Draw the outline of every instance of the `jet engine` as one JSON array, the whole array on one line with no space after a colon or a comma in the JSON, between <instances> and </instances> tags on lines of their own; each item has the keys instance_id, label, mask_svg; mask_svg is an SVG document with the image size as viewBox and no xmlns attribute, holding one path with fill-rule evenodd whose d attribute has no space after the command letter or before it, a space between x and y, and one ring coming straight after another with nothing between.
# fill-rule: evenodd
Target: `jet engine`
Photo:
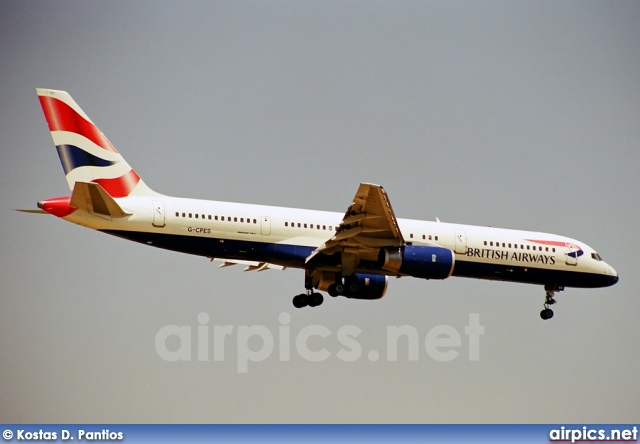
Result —
<instances>
[{"instance_id":1,"label":"jet engine","mask_svg":"<svg viewBox=\"0 0 640 444\"><path fill-rule=\"evenodd\" d=\"M449 277L453 271L455 261L455 257L453 251L449 249L437 246L420 246L406 245L406 246L395 248L385 248L380 251L379 261L383 270L419 278L428 279L445 279Z\"/></svg>"}]
</instances>

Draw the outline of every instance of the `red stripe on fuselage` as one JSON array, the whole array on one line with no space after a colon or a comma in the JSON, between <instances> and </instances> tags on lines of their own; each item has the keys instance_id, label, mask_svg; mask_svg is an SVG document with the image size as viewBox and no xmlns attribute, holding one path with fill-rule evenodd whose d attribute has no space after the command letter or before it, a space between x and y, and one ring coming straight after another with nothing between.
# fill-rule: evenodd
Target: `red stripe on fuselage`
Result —
<instances>
[{"instance_id":1,"label":"red stripe on fuselage","mask_svg":"<svg viewBox=\"0 0 640 444\"><path fill-rule=\"evenodd\" d=\"M528 241L541 244L555 246L560 246L564 247L569 245L568 243L559 241L539 240L525 239Z\"/></svg>"},{"instance_id":2,"label":"red stripe on fuselage","mask_svg":"<svg viewBox=\"0 0 640 444\"><path fill-rule=\"evenodd\" d=\"M582 251L581 247L575 244L566 242L559 241L539 240L525 239L528 241L540 244L554 246L572 248Z\"/></svg>"},{"instance_id":3,"label":"red stripe on fuselage","mask_svg":"<svg viewBox=\"0 0 640 444\"><path fill-rule=\"evenodd\" d=\"M68 105L56 98L45 96L38 96L47 121L49 125L50 131L65 131L79 134L85 137L104 149L109 151L118 152L109 141L95 125L84 118Z\"/></svg>"},{"instance_id":4,"label":"red stripe on fuselage","mask_svg":"<svg viewBox=\"0 0 640 444\"><path fill-rule=\"evenodd\" d=\"M128 196L138 183L140 178L133 169L119 178L107 179L96 179L91 182L97 183L105 189L109 195L115 198L125 197Z\"/></svg>"}]
</instances>

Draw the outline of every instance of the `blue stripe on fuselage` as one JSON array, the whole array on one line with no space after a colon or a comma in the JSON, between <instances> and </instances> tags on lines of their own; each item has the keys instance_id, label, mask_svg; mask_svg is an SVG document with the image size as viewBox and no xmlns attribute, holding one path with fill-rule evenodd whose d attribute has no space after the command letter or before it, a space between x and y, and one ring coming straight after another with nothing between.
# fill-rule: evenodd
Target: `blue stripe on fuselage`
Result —
<instances>
[{"instance_id":1,"label":"blue stripe on fuselage","mask_svg":"<svg viewBox=\"0 0 640 444\"><path fill-rule=\"evenodd\" d=\"M484 263L460 260L456 260L452 276L505 281L512 282L582 288L594 288L607 287L615 284L618 280L618 276L563 270L551 270L542 268Z\"/></svg>"},{"instance_id":2,"label":"blue stripe on fuselage","mask_svg":"<svg viewBox=\"0 0 640 444\"><path fill-rule=\"evenodd\" d=\"M306 259L315 249L314 247L247 241L232 240L160 233L111 230L99 230L108 234L164 249L190 254L221 259L242 260L271 263L294 268L304 268ZM452 276L546 285L554 285L570 287L593 288L611 286L617 282L617 277L597 274L563 270L553 270L531 267L521 267L456 260ZM382 271L371 262L362 262L356 271L378 273ZM338 263L331 262L333 257L323 257L324 263L314 263L314 266L334 266Z\"/></svg>"},{"instance_id":3,"label":"blue stripe on fuselage","mask_svg":"<svg viewBox=\"0 0 640 444\"><path fill-rule=\"evenodd\" d=\"M243 260L262 262L268 262L280 265L299 268L304 266L305 259L314 251L315 247L299 246L295 245L221 239L160 233L108 230L99 230L106 233L130 240L164 249L195 255L222 259Z\"/></svg>"}]
</instances>

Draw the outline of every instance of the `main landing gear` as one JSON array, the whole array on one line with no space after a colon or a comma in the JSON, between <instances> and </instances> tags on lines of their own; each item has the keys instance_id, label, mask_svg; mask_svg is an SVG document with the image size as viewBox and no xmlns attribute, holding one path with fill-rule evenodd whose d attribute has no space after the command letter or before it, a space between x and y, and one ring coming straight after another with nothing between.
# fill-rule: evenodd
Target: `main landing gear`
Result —
<instances>
[{"instance_id":1,"label":"main landing gear","mask_svg":"<svg viewBox=\"0 0 640 444\"><path fill-rule=\"evenodd\" d=\"M313 287L306 289L306 293L300 294L294 297L292 302L295 308L302 308L307 306L314 307L321 305L325 299L322 294L314 291ZM358 286L356 282L343 282L341 278L335 283L330 284L327 289L328 294L334 298L338 296L352 294L358 291Z\"/></svg>"},{"instance_id":2,"label":"main landing gear","mask_svg":"<svg viewBox=\"0 0 640 444\"><path fill-rule=\"evenodd\" d=\"M554 315L553 310L549 306L554 304L557 302L554 297L556 291L563 291L565 287L554 285L545 285L545 291L546 293L545 298L544 309L540 312L540 316L543 320L547 320L551 319Z\"/></svg>"},{"instance_id":3,"label":"main landing gear","mask_svg":"<svg viewBox=\"0 0 640 444\"><path fill-rule=\"evenodd\" d=\"M324 296L320 293L314 291L314 288L319 288L319 279L318 274L311 270L305 270L305 292L294 297L292 301L295 308L312 307L320 306L324 301Z\"/></svg>"},{"instance_id":4,"label":"main landing gear","mask_svg":"<svg viewBox=\"0 0 640 444\"><path fill-rule=\"evenodd\" d=\"M306 292L298 295L293 298L293 303L294 307L298 308L302 308L307 306L311 307L315 307L321 305L324 300L323 294L315 292L311 289L307 289Z\"/></svg>"}]
</instances>

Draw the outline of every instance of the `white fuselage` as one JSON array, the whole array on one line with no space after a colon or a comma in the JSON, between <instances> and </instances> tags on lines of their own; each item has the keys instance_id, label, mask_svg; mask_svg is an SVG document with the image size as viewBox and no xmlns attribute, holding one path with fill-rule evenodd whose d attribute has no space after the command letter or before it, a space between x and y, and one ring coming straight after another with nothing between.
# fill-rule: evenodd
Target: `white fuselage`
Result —
<instances>
[{"instance_id":1,"label":"white fuselage","mask_svg":"<svg viewBox=\"0 0 640 444\"><path fill-rule=\"evenodd\" d=\"M342 213L258 205L159 196L155 197L130 197L118 199L118 203L131 215L123 218L111 218L79 210L65 217L68 221L153 246L219 259L267 262L286 267L305 268L305 257L333 236L343 217ZM455 251L455 265L452 275L488 279L582 287L598 287L611 285L617 281L617 272L601 259L591 247L577 240L552 234L497 228L404 219L397 220L406 244L439 246ZM378 271L383 274L394 275L390 272Z\"/></svg>"}]
</instances>

